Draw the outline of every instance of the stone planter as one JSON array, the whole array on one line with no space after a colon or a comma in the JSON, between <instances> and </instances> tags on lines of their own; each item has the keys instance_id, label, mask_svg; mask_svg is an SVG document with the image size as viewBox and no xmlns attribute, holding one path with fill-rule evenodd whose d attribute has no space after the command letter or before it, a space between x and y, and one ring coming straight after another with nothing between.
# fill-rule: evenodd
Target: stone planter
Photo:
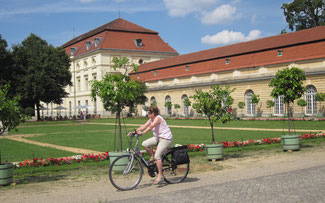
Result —
<instances>
[{"instance_id":1,"label":"stone planter","mask_svg":"<svg viewBox=\"0 0 325 203\"><path fill-rule=\"evenodd\" d=\"M3 186L11 184L13 181L13 171L14 165L11 163L7 163L5 164L1 164L0 167L0 186Z\"/></svg>"},{"instance_id":2,"label":"stone planter","mask_svg":"<svg viewBox=\"0 0 325 203\"><path fill-rule=\"evenodd\" d=\"M124 158L126 159L119 159L121 160L117 161L117 165L114 165L114 168L112 170L116 172L119 171L123 171L127 165L128 161L128 158ZM130 154L127 152L109 152L109 156L110 164L113 163L113 162L116 158L120 156Z\"/></svg>"},{"instance_id":3,"label":"stone planter","mask_svg":"<svg viewBox=\"0 0 325 203\"><path fill-rule=\"evenodd\" d=\"M300 148L300 135L283 135L281 138L281 140L283 151L293 150L294 151L298 151Z\"/></svg>"},{"instance_id":4,"label":"stone planter","mask_svg":"<svg viewBox=\"0 0 325 203\"><path fill-rule=\"evenodd\" d=\"M207 144L206 147L207 156L208 160L216 160L223 159L223 157L224 145L222 144Z\"/></svg>"}]
</instances>

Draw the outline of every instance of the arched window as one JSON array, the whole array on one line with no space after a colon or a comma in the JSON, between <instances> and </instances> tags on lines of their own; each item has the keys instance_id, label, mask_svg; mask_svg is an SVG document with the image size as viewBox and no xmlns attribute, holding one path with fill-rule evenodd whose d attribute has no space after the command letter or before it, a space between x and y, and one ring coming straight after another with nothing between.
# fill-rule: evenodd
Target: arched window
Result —
<instances>
[{"instance_id":1,"label":"arched window","mask_svg":"<svg viewBox=\"0 0 325 203\"><path fill-rule=\"evenodd\" d=\"M165 109L166 115L171 115L171 106L166 106ZM172 103L171 102L171 97L170 96L166 96L165 99L165 104L168 102Z\"/></svg>"},{"instance_id":2,"label":"arched window","mask_svg":"<svg viewBox=\"0 0 325 203\"><path fill-rule=\"evenodd\" d=\"M150 101L150 105L156 106L157 104L155 97L151 97Z\"/></svg>"},{"instance_id":3,"label":"arched window","mask_svg":"<svg viewBox=\"0 0 325 203\"><path fill-rule=\"evenodd\" d=\"M274 99L274 104L275 102L274 109L274 114L277 115L283 115L284 111L283 98L283 96L279 96L278 98Z\"/></svg>"},{"instance_id":4,"label":"arched window","mask_svg":"<svg viewBox=\"0 0 325 203\"><path fill-rule=\"evenodd\" d=\"M253 116L255 112L255 104L253 103L251 103L252 95L255 93L251 90L247 90L245 93L246 110L246 115L249 116Z\"/></svg>"},{"instance_id":5,"label":"arched window","mask_svg":"<svg viewBox=\"0 0 325 203\"><path fill-rule=\"evenodd\" d=\"M312 115L317 113L317 109L316 96L317 91L315 87L311 85L306 88L306 103L307 101L306 110L306 115Z\"/></svg>"},{"instance_id":6,"label":"arched window","mask_svg":"<svg viewBox=\"0 0 325 203\"><path fill-rule=\"evenodd\" d=\"M188 106L185 105L185 102L188 98L189 97L185 94L184 94L181 99L182 99L183 111L184 116L187 116L188 114Z\"/></svg>"}]
</instances>

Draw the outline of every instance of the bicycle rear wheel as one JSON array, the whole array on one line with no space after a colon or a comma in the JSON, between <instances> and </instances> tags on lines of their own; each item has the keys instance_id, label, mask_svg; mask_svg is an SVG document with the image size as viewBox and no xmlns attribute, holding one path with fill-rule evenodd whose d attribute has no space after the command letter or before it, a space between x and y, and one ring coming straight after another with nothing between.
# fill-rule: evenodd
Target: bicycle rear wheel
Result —
<instances>
[{"instance_id":1,"label":"bicycle rear wheel","mask_svg":"<svg viewBox=\"0 0 325 203\"><path fill-rule=\"evenodd\" d=\"M131 190L135 188L140 182L142 178L143 170L143 168L138 158L137 157L131 158L134 156L130 155L124 155L117 158L111 163L109 171L109 177L111 182L113 186L119 190Z\"/></svg>"},{"instance_id":2,"label":"bicycle rear wheel","mask_svg":"<svg viewBox=\"0 0 325 203\"><path fill-rule=\"evenodd\" d=\"M164 179L167 183L171 184L178 183L182 182L187 176L190 168L189 163L179 165L175 165L171 163L172 153L170 152L164 156L162 163L163 165L163 173Z\"/></svg>"}]
</instances>

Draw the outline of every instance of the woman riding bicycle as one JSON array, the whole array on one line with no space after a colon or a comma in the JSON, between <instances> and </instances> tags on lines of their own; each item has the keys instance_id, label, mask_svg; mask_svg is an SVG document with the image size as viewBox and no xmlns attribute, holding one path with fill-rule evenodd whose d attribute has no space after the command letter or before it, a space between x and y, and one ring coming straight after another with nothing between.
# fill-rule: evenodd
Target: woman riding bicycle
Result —
<instances>
[{"instance_id":1,"label":"woman riding bicycle","mask_svg":"<svg viewBox=\"0 0 325 203\"><path fill-rule=\"evenodd\" d=\"M165 120L159 115L159 111L157 107L155 106L150 106L148 112L148 116L149 120L143 125L139 127L136 131L138 135L142 135L152 130L154 136L146 140L141 144L150 156L150 160L152 163L155 159L158 170L158 175L153 184L157 184L163 180L162 169L162 162L161 158L163 153L164 154L167 150L170 145L171 145L173 136L170 129L167 124ZM149 148L153 146L157 146L157 149L155 155L153 152L151 148Z\"/></svg>"}]
</instances>

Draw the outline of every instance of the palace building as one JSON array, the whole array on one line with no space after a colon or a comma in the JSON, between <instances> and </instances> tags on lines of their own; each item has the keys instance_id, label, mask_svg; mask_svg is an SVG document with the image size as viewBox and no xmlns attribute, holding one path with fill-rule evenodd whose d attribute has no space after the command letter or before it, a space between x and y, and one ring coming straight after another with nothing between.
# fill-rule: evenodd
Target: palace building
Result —
<instances>
[{"instance_id":1,"label":"palace building","mask_svg":"<svg viewBox=\"0 0 325 203\"><path fill-rule=\"evenodd\" d=\"M150 30L120 18L115 20L90 31L75 38L67 42L61 46L71 58L71 63L70 70L72 74L72 81L73 85L66 88L69 95L64 101L61 107L63 116L69 116L78 115L81 111L91 114L95 114L103 116L110 116L110 112L106 112L103 108L102 102L97 98L94 102L90 96L90 82L93 80L100 80L108 73L115 73L123 70L114 70L112 60L115 57L127 57L131 63L138 64L143 64L173 56L179 55L173 48L163 41L156 31ZM57 106L52 104L43 104L48 110L43 112L45 116L56 116L59 112Z\"/></svg>"},{"instance_id":2,"label":"palace building","mask_svg":"<svg viewBox=\"0 0 325 203\"><path fill-rule=\"evenodd\" d=\"M208 91L212 85L218 84L222 86L228 85L236 90L231 94L234 99L234 103L232 107L234 114L241 115L248 117L253 116L283 116L284 112L284 105L281 97L273 99L270 95L272 89L269 85L270 79L275 76L277 71L287 67L297 67L305 71L307 80L304 83L307 89L303 98L307 101L307 106L301 107L295 102L292 110L295 116L300 116L303 114L309 116L314 116L324 111L324 107L317 103L315 97L317 92L325 92L325 26L314 28L255 40L231 45L172 57L140 65L137 73L130 73L131 78L140 80L146 83L148 90L147 96L148 100L147 107L151 103L156 103L163 115L175 114L182 115L196 115L195 111L190 107L184 106L184 99L188 98L194 94L196 89L201 89L204 91ZM260 95L260 102L257 104L251 104L251 98L253 94ZM180 105L181 109L168 108L164 106L166 102ZM271 100L275 102L275 106L271 108L267 108L266 101ZM245 102L245 109L239 109L238 107L238 102ZM144 107L137 107L140 112Z\"/></svg>"}]
</instances>

